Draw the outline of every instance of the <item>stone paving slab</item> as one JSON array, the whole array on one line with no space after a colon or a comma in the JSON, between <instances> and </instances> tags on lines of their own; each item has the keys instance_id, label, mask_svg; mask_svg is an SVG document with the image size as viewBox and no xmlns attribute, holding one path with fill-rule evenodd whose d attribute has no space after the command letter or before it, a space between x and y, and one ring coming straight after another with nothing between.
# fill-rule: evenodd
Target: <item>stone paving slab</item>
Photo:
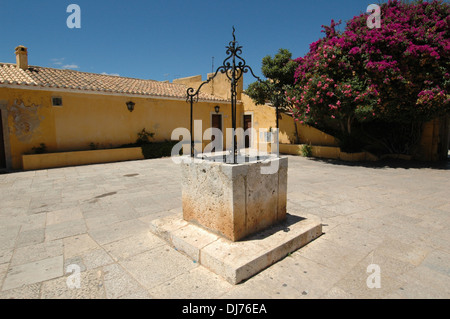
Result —
<instances>
[{"instance_id":1,"label":"stone paving slab","mask_svg":"<svg viewBox=\"0 0 450 319\"><path fill-rule=\"evenodd\" d=\"M197 267L198 267L198 263L189 258L186 257L177 252L170 247L165 245L153 249L131 257L119 262L119 264L133 276L144 287L149 290L157 286L175 278L180 275Z\"/></svg>"},{"instance_id":2,"label":"stone paving slab","mask_svg":"<svg viewBox=\"0 0 450 319\"><path fill-rule=\"evenodd\" d=\"M450 162L433 166L407 162L349 163L289 156L287 212L298 215L310 214L322 219L324 235L238 285L233 285L184 254L177 252L163 240L149 232L155 220L181 214L181 189L179 168L169 158L83 166L46 170L0 174L0 299L15 298L228 298L434 298L450 299L450 202L447 195L450 184ZM81 267L81 289L70 289L67 285L67 267L73 263ZM369 275L367 268L371 263L379 265L381 272L381 288L370 289L366 282ZM177 237L184 239L181 231Z\"/></svg>"},{"instance_id":3,"label":"stone paving slab","mask_svg":"<svg viewBox=\"0 0 450 319\"><path fill-rule=\"evenodd\" d=\"M3 291L48 280L63 276L63 256L57 256L55 257L49 258L25 264L10 267L6 275L2 288Z\"/></svg>"},{"instance_id":4,"label":"stone paving slab","mask_svg":"<svg viewBox=\"0 0 450 319\"><path fill-rule=\"evenodd\" d=\"M140 285L135 279L118 264L111 264L103 268L104 273L103 276L106 294L106 297L111 299L122 298L129 298L127 297L143 299L144 298L150 298L150 295L147 290Z\"/></svg>"},{"instance_id":5,"label":"stone paving slab","mask_svg":"<svg viewBox=\"0 0 450 319\"><path fill-rule=\"evenodd\" d=\"M129 237L141 231L147 230L147 226L142 222L136 219L132 219L123 221L102 227L96 228L91 230L90 233L94 240L101 245L103 245L122 239Z\"/></svg>"},{"instance_id":6,"label":"stone paving slab","mask_svg":"<svg viewBox=\"0 0 450 319\"><path fill-rule=\"evenodd\" d=\"M221 297L224 291L232 289L232 285L224 280L219 276L215 274L203 267L197 267L176 277L172 280L168 281L149 290L152 295L156 298L169 299L215 299Z\"/></svg>"},{"instance_id":7,"label":"stone paving slab","mask_svg":"<svg viewBox=\"0 0 450 319\"><path fill-rule=\"evenodd\" d=\"M45 235L45 241L52 241L57 239L61 239L72 236L82 234L86 232L86 224L84 219L81 218L77 219L66 221L59 223L46 226Z\"/></svg>"},{"instance_id":8,"label":"stone paving slab","mask_svg":"<svg viewBox=\"0 0 450 319\"><path fill-rule=\"evenodd\" d=\"M62 240L55 240L36 244L30 245L23 247L17 247L10 261L11 266L21 265L41 260L55 257L59 256L63 254L63 244Z\"/></svg>"},{"instance_id":9,"label":"stone paving slab","mask_svg":"<svg viewBox=\"0 0 450 319\"><path fill-rule=\"evenodd\" d=\"M179 215L162 218L154 221L151 226L151 231L158 234L177 250L186 254L195 261L219 275L232 284L237 284L275 263L282 258L322 235L322 224L317 217L308 215L304 216L288 215L285 221L247 238L236 242L223 238L196 225L185 221Z\"/></svg>"},{"instance_id":10,"label":"stone paving slab","mask_svg":"<svg viewBox=\"0 0 450 319\"><path fill-rule=\"evenodd\" d=\"M63 276L43 283L41 289L41 298L44 299L102 299L106 298L106 294L102 277L103 275L102 270L95 269L88 271L80 273L81 278L80 280L81 284L79 289L67 287L67 276Z\"/></svg>"},{"instance_id":11,"label":"stone paving slab","mask_svg":"<svg viewBox=\"0 0 450 319\"><path fill-rule=\"evenodd\" d=\"M114 260L119 261L124 260L132 256L137 255L144 252L152 249L156 247L162 246L166 243L156 236L149 232L128 237L111 243L106 244L103 246L106 251Z\"/></svg>"},{"instance_id":12,"label":"stone paving slab","mask_svg":"<svg viewBox=\"0 0 450 319\"><path fill-rule=\"evenodd\" d=\"M86 234L77 235L69 237L62 239L64 248L64 255L66 259L81 255L83 253L86 251L92 250L100 248L100 245L95 242L89 234L85 233Z\"/></svg>"},{"instance_id":13,"label":"stone paving slab","mask_svg":"<svg viewBox=\"0 0 450 319\"><path fill-rule=\"evenodd\" d=\"M17 288L12 289L5 291L0 291L0 299L39 299L40 297L40 292L42 284L43 283L39 283L35 284L31 284Z\"/></svg>"}]
</instances>

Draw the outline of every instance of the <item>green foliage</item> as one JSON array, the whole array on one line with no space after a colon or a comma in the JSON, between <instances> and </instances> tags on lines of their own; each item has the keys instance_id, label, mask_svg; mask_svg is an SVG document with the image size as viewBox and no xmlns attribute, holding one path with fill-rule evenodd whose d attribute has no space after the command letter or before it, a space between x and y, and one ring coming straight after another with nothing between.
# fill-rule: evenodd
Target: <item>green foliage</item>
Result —
<instances>
[{"instance_id":1,"label":"green foliage","mask_svg":"<svg viewBox=\"0 0 450 319\"><path fill-rule=\"evenodd\" d=\"M142 154L143 154L145 159L151 159L156 158L167 157L171 156L171 152L173 147L179 142L175 141L167 141L167 140L164 142L159 142L149 143L141 145L142 150Z\"/></svg>"},{"instance_id":2,"label":"green foliage","mask_svg":"<svg viewBox=\"0 0 450 319\"><path fill-rule=\"evenodd\" d=\"M138 134L138 139L137 137L136 143L138 146L143 145L149 143L150 143L150 139L154 137L155 133L153 133L147 132L145 128L143 128Z\"/></svg>"},{"instance_id":3,"label":"green foliage","mask_svg":"<svg viewBox=\"0 0 450 319\"><path fill-rule=\"evenodd\" d=\"M306 144L302 146L301 150L302 156L307 157L311 157L312 155L312 146L310 144Z\"/></svg>"},{"instance_id":4,"label":"green foliage","mask_svg":"<svg viewBox=\"0 0 450 319\"><path fill-rule=\"evenodd\" d=\"M352 135L343 134L339 136L339 146L342 152L351 153L361 152L363 148L366 144L360 140L362 139L356 137Z\"/></svg>"},{"instance_id":5,"label":"green foliage","mask_svg":"<svg viewBox=\"0 0 450 319\"><path fill-rule=\"evenodd\" d=\"M285 97L285 91L294 85L294 75L299 63L292 59L292 55L289 50L281 48L274 57L269 56L265 56L262 61L262 73L268 80L264 81L264 84L260 82L254 82L249 85L245 93L250 96L255 102L257 104L261 105L267 102L280 106L282 111L285 111L285 106L287 105Z\"/></svg>"},{"instance_id":6,"label":"green foliage","mask_svg":"<svg viewBox=\"0 0 450 319\"><path fill-rule=\"evenodd\" d=\"M35 154L40 154L47 153L47 148L45 144L46 143L41 143L39 147L33 147L32 150L33 150Z\"/></svg>"},{"instance_id":7,"label":"green foliage","mask_svg":"<svg viewBox=\"0 0 450 319\"><path fill-rule=\"evenodd\" d=\"M129 147L136 146L140 146L142 150L142 153L145 159L151 159L171 156L172 149L178 141L174 141L154 142L149 141L154 137L155 133L151 132L147 132L145 128L138 133L138 137L135 144L128 144L123 146Z\"/></svg>"},{"instance_id":8,"label":"green foliage","mask_svg":"<svg viewBox=\"0 0 450 319\"><path fill-rule=\"evenodd\" d=\"M341 130L342 148L356 151L364 141L370 141L390 152L411 154L420 124L437 117L444 116L450 112L450 61L449 57L450 37L450 5L442 1L392 1L381 4L382 19L380 28L367 28L367 13L362 13L347 22L344 31L339 31L335 28L341 23L331 20L331 25L324 27L325 37L311 44L309 53L297 59L299 65L294 76L296 81L292 89L287 91L287 97L294 117L298 122L316 126L326 126L337 127ZM366 128L366 136L361 136L353 130L358 126ZM371 123L385 123L385 129L381 131L374 129Z\"/></svg>"},{"instance_id":9,"label":"green foliage","mask_svg":"<svg viewBox=\"0 0 450 319\"><path fill-rule=\"evenodd\" d=\"M292 60L292 55L290 51L286 49L280 48L277 54L273 58L269 55L264 57L262 61L262 72L266 78L270 79L274 81L275 87L281 88L285 85L293 85L293 78L295 71L298 66L298 62Z\"/></svg>"},{"instance_id":10,"label":"green foliage","mask_svg":"<svg viewBox=\"0 0 450 319\"><path fill-rule=\"evenodd\" d=\"M88 144L90 145L89 146L90 150L95 150L99 149L99 144L97 143L92 142Z\"/></svg>"},{"instance_id":11,"label":"green foliage","mask_svg":"<svg viewBox=\"0 0 450 319\"><path fill-rule=\"evenodd\" d=\"M378 155L389 153L394 154L414 154L416 151L421 137L423 125L421 122L403 123L398 123L394 124L381 121L374 121L369 123L365 123L358 128L355 133L360 137L360 140L365 141L369 146L363 147L367 150Z\"/></svg>"},{"instance_id":12,"label":"green foliage","mask_svg":"<svg viewBox=\"0 0 450 319\"><path fill-rule=\"evenodd\" d=\"M258 82L254 82L248 85L248 86L245 92L248 96L250 96L257 105L264 105L267 101L271 100L269 87L270 83L268 81L264 81L265 84Z\"/></svg>"}]
</instances>

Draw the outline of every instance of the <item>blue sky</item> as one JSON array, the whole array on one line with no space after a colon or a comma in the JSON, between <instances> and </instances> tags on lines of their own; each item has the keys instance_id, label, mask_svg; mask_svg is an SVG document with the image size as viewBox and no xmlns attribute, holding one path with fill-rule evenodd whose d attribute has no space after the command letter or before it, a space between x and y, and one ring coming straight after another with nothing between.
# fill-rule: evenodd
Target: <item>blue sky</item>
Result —
<instances>
[{"instance_id":1,"label":"blue sky","mask_svg":"<svg viewBox=\"0 0 450 319\"><path fill-rule=\"evenodd\" d=\"M226 57L225 47L231 39L232 25L236 27L236 39L243 48L243 57L257 75L261 76L261 61L264 56L273 55L281 48L289 49L295 58L306 54L311 43L322 37L321 25L330 23L331 19L347 21L367 8L375 0L343 0L339 1L323 0L279 0L275 1L233 0L148 0L144 1L84 0L34 0L10 1L0 0L0 21L1 39L0 62L15 63L14 49L18 44L28 47L30 65L60 68L64 67L86 72L116 74L123 76L163 81L200 74L205 78L212 69L212 56L216 69ZM71 14L66 12L67 6L73 3L81 7L81 29L69 29L66 24L67 17ZM245 79L245 86L254 81L248 74Z\"/></svg>"}]
</instances>

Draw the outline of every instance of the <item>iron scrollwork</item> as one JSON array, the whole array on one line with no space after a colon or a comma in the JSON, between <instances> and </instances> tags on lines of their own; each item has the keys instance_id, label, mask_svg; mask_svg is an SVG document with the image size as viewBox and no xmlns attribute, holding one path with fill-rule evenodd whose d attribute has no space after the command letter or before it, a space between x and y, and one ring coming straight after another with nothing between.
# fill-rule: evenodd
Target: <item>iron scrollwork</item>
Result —
<instances>
[{"instance_id":1,"label":"iron scrollwork","mask_svg":"<svg viewBox=\"0 0 450 319\"><path fill-rule=\"evenodd\" d=\"M251 68L241 56L242 52L242 46L239 46L235 36L235 29L233 25L233 31L232 33L233 39L226 48L226 52L227 56L223 62L222 66L218 67L215 73L200 85L196 90L191 87L187 89L187 100L190 104L190 116L191 150L191 157L194 157L194 153L193 126L193 103L198 101L201 88L215 78L219 72L226 75L231 83L231 100L232 124L233 132L236 132L236 115L237 93L237 88L238 82L242 77L244 73L250 72L253 77L268 87L268 85L257 76L256 76ZM234 133L233 150L233 163L237 164L237 137Z\"/></svg>"}]
</instances>

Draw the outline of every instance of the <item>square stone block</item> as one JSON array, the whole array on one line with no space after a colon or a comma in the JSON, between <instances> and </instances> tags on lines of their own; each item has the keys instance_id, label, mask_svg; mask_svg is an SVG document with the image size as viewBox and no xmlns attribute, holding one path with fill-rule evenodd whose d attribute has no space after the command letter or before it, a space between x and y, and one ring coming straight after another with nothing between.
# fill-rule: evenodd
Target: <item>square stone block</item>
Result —
<instances>
[{"instance_id":1,"label":"square stone block","mask_svg":"<svg viewBox=\"0 0 450 319\"><path fill-rule=\"evenodd\" d=\"M230 283L235 285L247 279L265 269L318 237L322 235L322 225L320 219L312 215L301 216L286 214L286 220L248 237L243 240L234 242L206 230L202 227L184 221L181 216L173 215L152 221L150 231L164 239L177 250L196 262L222 277Z\"/></svg>"},{"instance_id":2,"label":"square stone block","mask_svg":"<svg viewBox=\"0 0 450 319\"><path fill-rule=\"evenodd\" d=\"M237 241L277 223L283 221L286 217L287 187L287 178L288 158L271 157L261 161L248 162L237 164L231 164L198 159L182 164L182 197L183 219L199 225L232 241Z\"/></svg>"}]
</instances>

